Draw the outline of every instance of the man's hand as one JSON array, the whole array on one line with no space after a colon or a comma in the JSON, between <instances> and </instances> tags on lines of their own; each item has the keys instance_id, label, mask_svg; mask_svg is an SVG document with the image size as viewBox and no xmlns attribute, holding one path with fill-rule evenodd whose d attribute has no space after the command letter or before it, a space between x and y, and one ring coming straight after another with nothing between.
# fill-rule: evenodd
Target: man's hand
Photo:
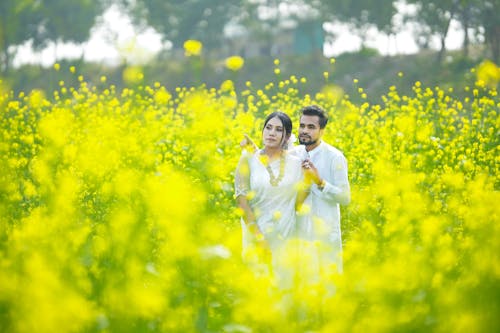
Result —
<instances>
[{"instance_id":1,"label":"man's hand","mask_svg":"<svg viewBox=\"0 0 500 333\"><path fill-rule=\"evenodd\" d=\"M317 169L312 162L308 159L307 159L302 162L302 167L304 171L304 175L306 183L310 183L308 184L314 183L318 185L322 184L323 181Z\"/></svg>"}]
</instances>

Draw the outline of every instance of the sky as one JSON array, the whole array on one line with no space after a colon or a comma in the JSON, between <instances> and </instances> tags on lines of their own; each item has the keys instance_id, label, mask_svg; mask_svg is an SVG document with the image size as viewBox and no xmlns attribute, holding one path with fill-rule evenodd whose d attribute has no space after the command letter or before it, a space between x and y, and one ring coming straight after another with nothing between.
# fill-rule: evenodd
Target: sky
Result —
<instances>
[{"instance_id":1,"label":"sky","mask_svg":"<svg viewBox=\"0 0 500 333\"><path fill-rule=\"evenodd\" d=\"M152 29L140 32L135 30L128 17L120 13L114 6L104 12L102 22L93 28L90 40L83 46L68 44L55 46L51 45L41 52L34 53L28 45L22 45L14 62L14 67L23 64L41 64L45 66L50 66L54 63L56 58L80 58L83 54L84 60L110 64L120 64L125 58L130 63L145 63L161 50L162 46L160 35ZM405 54L416 53L418 49L409 30L403 31L394 36L389 37L379 33L374 29L367 31L367 41L366 46L374 48L384 55ZM332 25L326 24L324 28L333 31L337 36L333 44L324 45L324 54L329 57L336 56L344 52L359 50L361 43L360 38L349 32L348 26L342 25ZM452 23L446 42L447 49L457 49L461 47L462 37L457 21ZM432 45L438 49L438 39ZM395 20L401 19L396 15Z\"/></svg>"}]
</instances>

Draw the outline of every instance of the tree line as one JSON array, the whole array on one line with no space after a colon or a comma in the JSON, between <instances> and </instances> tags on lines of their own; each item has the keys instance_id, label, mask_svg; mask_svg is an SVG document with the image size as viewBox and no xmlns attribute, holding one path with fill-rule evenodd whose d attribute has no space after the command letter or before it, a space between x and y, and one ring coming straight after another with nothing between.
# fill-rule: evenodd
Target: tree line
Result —
<instances>
[{"instance_id":1,"label":"tree line","mask_svg":"<svg viewBox=\"0 0 500 333\"><path fill-rule=\"evenodd\" d=\"M152 27L162 36L163 44L180 50L185 40L194 39L201 41L206 51L215 50L227 45L227 28L246 32L271 47L283 26L292 24L307 27L325 23L346 23L363 39L368 28L375 27L378 31L392 36L402 29L402 24L412 24L415 28L415 40L421 49L429 48L431 39L437 36L442 43L437 57L439 61L445 51L445 40L449 32L452 20L459 22L464 35L462 48L464 56L468 56L471 42L485 44L489 56L498 63L500 52L500 0L389 0L182 0L1 0L0 5L0 64L2 73L8 71L20 45L28 42L34 50L41 50L51 43L59 44L67 42L83 44L89 39L92 27L97 23L106 9L114 5L130 16L136 28ZM394 20L402 3L413 10L405 15L400 23ZM336 38L325 30L327 40Z\"/></svg>"}]
</instances>

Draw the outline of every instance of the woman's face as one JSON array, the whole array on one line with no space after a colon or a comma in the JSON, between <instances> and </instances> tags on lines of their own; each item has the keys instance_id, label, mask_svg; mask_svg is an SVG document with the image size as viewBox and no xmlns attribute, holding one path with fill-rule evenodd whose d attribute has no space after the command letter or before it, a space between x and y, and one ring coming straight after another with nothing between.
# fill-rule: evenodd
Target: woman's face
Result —
<instances>
[{"instance_id":1,"label":"woman's face","mask_svg":"<svg viewBox=\"0 0 500 333\"><path fill-rule=\"evenodd\" d=\"M264 128L263 133L263 143L265 147L273 148L277 148L277 147L281 148L283 142L283 138L285 134L285 130L283 125L281 121L278 117L272 117L267 123Z\"/></svg>"}]
</instances>

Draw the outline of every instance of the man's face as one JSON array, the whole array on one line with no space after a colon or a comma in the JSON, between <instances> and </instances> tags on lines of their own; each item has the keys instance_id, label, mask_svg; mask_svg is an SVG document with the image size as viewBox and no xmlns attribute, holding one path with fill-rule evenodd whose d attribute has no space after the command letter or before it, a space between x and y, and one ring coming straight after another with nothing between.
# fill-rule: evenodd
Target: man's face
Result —
<instances>
[{"instance_id":1,"label":"man's face","mask_svg":"<svg viewBox=\"0 0 500 333\"><path fill-rule=\"evenodd\" d=\"M308 146L315 146L319 141L323 135L323 131L320 127L319 120L319 116L302 115L300 119L300 124L298 132L299 134L299 143Z\"/></svg>"}]
</instances>

